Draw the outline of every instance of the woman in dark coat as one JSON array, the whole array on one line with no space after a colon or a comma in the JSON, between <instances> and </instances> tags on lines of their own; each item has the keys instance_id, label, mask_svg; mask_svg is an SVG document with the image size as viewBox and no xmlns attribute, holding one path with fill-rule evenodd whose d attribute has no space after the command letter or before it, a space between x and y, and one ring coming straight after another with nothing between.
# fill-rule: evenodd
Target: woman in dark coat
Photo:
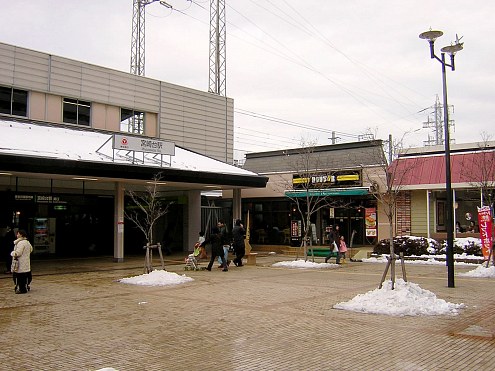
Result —
<instances>
[{"instance_id":1,"label":"woman in dark coat","mask_svg":"<svg viewBox=\"0 0 495 371\"><path fill-rule=\"evenodd\" d=\"M14 242L16 239L16 235L14 231L11 226L7 226L5 235L1 240L1 245L2 255L4 256L5 260L5 264L6 268L5 273L7 274L11 273L12 258L11 255L10 255L14 247Z\"/></svg>"},{"instance_id":2,"label":"woman in dark coat","mask_svg":"<svg viewBox=\"0 0 495 371\"><path fill-rule=\"evenodd\" d=\"M214 227L211 234L209 238L204 241L200 246L204 246L210 242L212 251L210 261L206 269L211 272L211 269L217 256L221 257L223 267L223 271L228 271L228 266L224 256L223 245L222 237L220 231L217 227Z\"/></svg>"},{"instance_id":3,"label":"woman in dark coat","mask_svg":"<svg viewBox=\"0 0 495 371\"><path fill-rule=\"evenodd\" d=\"M246 232L240 219L237 219L234 227L232 231L233 239L233 246L236 257L233 261L236 266L242 266L242 259L245 254L245 243L244 241Z\"/></svg>"}]
</instances>

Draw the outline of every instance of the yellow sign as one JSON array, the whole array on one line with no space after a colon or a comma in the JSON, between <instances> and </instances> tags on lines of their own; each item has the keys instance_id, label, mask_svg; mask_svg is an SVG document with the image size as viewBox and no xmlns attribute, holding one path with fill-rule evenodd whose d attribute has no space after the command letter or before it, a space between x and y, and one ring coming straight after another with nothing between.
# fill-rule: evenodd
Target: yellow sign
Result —
<instances>
[{"instance_id":1,"label":"yellow sign","mask_svg":"<svg viewBox=\"0 0 495 371\"><path fill-rule=\"evenodd\" d=\"M309 183L309 178L294 178L293 180L293 184L298 184Z\"/></svg>"},{"instance_id":2,"label":"yellow sign","mask_svg":"<svg viewBox=\"0 0 495 371\"><path fill-rule=\"evenodd\" d=\"M359 180L359 175L357 174L351 174L349 175L339 175L335 178L337 178L337 181L355 181Z\"/></svg>"}]
</instances>

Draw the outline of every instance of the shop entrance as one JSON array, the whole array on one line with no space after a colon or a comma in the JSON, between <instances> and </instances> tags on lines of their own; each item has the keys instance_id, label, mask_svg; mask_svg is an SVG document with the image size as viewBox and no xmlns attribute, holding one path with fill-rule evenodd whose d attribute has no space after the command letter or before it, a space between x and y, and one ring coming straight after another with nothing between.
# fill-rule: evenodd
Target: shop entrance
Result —
<instances>
[{"instance_id":1,"label":"shop entrance","mask_svg":"<svg viewBox=\"0 0 495 371\"><path fill-rule=\"evenodd\" d=\"M19 229L25 229L34 248L33 257L71 257L109 255L113 255L113 196L81 195L51 195L27 193L17 193L5 192L0 195L3 202L2 219L5 224L9 224Z\"/></svg>"}]
</instances>

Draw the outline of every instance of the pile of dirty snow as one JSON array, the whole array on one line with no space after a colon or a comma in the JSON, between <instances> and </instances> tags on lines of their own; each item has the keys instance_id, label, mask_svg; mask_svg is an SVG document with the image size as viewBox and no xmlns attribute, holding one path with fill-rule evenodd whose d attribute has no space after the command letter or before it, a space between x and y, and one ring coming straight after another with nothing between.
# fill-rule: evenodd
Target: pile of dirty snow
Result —
<instances>
[{"instance_id":1,"label":"pile of dirty snow","mask_svg":"<svg viewBox=\"0 0 495 371\"><path fill-rule=\"evenodd\" d=\"M119 282L127 284L141 285L146 286L164 286L180 284L188 282L194 279L183 275L179 275L173 272L168 272L164 270L155 270L149 273L131 277L125 278L120 279Z\"/></svg>"},{"instance_id":2,"label":"pile of dirty snow","mask_svg":"<svg viewBox=\"0 0 495 371\"><path fill-rule=\"evenodd\" d=\"M392 281L386 281L381 289L375 289L364 294L360 294L349 301L335 304L333 308L365 313L390 315L397 316L420 316L443 315L457 315L459 309L464 308L465 304L453 304L437 298L435 294L427 290L423 289L418 285L410 282L406 282L402 279L396 279L395 290L392 290Z\"/></svg>"},{"instance_id":3,"label":"pile of dirty snow","mask_svg":"<svg viewBox=\"0 0 495 371\"><path fill-rule=\"evenodd\" d=\"M300 260L297 260L293 261L284 261L272 264L272 267L284 267L288 268L311 269L317 269L330 268L339 267L339 265L338 264L328 263L317 263L308 261Z\"/></svg>"},{"instance_id":4,"label":"pile of dirty snow","mask_svg":"<svg viewBox=\"0 0 495 371\"><path fill-rule=\"evenodd\" d=\"M495 266L490 266L486 269L486 263L483 264L478 266L477 267L477 268L468 272L463 273L459 273L458 276L469 277L491 278L495 278Z\"/></svg>"}]
</instances>

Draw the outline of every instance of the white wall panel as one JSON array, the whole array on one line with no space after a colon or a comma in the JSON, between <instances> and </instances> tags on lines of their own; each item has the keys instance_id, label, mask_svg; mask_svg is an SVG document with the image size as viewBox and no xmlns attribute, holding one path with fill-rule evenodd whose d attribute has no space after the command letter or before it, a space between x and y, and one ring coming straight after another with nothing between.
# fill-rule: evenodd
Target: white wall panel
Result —
<instances>
[{"instance_id":1,"label":"white wall panel","mask_svg":"<svg viewBox=\"0 0 495 371\"><path fill-rule=\"evenodd\" d=\"M159 118L157 135L164 139L173 141L180 146L230 163L233 159L233 100L213 94L144 77L81 62L0 43L0 84L22 88L42 93L48 93L53 96L66 97L84 100L120 109L122 107L157 114ZM107 123L103 126L111 125L116 123ZM62 113L57 111L57 117Z\"/></svg>"}]
</instances>

